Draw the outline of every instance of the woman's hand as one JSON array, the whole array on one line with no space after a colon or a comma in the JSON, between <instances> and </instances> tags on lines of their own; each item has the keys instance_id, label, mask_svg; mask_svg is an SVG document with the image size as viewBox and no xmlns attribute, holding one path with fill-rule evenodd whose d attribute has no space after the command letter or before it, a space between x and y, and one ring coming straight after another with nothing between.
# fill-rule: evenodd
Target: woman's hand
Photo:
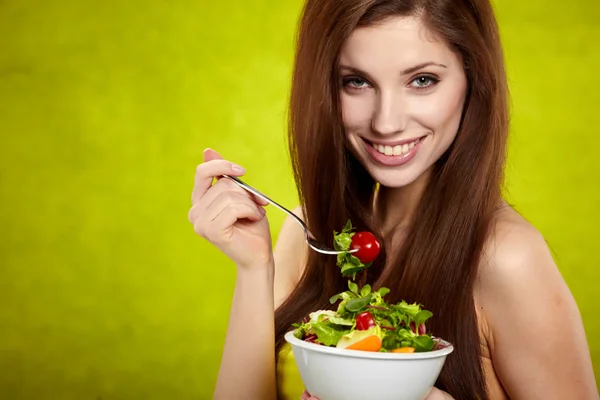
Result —
<instances>
[{"instance_id":1,"label":"woman's hand","mask_svg":"<svg viewBox=\"0 0 600 400\"><path fill-rule=\"evenodd\" d=\"M305 390L300 399L301 400L320 400L316 397L311 397L309 393Z\"/></svg>"},{"instance_id":2,"label":"woman's hand","mask_svg":"<svg viewBox=\"0 0 600 400\"><path fill-rule=\"evenodd\" d=\"M195 232L209 241L235 262L238 267L245 270L272 265L272 251L270 231L264 207L267 203L247 192L229 179L219 179L222 175L241 176L245 173L244 169L222 158L216 151L208 149L204 153L205 162L200 164L197 168L192 196L192 206L188 215L189 221L194 227Z\"/></svg>"},{"instance_id":3,"label":"woman's hand","mask_svg":"<svg viewBox=\"0 0 600 400\"><path fill-rule=\"evenodd\" d=\"M454 398L450 395L449 394L434 387L430 392L426 398L426 400L454 400Z\"/></svg>"},{"instance_id":4,"label":"woman's hand","mask_svg":"<svg viewBox=\"0 0 600 400\"><path fill-rule=\"evenodd\" d=\"M434 387L430 392L426 398L425 400L454 400L454 398L450 395L449 394ZM302 396L301 395L301 400L319 400L319 399L315 397L311 397L309 393L305 390Z\"/></svg>"}]
</instances>

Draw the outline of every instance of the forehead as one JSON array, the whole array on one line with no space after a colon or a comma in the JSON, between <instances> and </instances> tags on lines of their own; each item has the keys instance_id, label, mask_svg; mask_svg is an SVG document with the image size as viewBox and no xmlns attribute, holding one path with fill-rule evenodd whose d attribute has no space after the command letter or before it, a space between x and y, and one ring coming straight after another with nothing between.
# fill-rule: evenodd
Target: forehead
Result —
<instances>
[{"instance_id":1,"label":"forehead","mask_svg":"<svg viewBox=\"0 0 600 400\"><path fill-rule=\"evenodd\" d=\"M450 65L460 64L458 57L448 45L423 24L420 18L411 16L397 16L385 20L376 24L355 29L343 45L340 55L340 62L371 71L375 71L385 66L403 69L424 62L432 61Z\"/></svg>"}]
</instances>

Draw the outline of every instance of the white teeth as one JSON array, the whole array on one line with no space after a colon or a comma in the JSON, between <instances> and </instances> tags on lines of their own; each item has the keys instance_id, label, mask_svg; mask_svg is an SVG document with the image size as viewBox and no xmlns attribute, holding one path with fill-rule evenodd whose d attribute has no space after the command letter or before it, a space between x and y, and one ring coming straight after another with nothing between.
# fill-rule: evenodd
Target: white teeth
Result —
<instances>
[{"instance_id":1,"label":"white teeth","mask_svg":"<svg viewBox=\"0 0 600 400\"><path fill-rule=\"evenodd\" d=\"M377 144L373 144L373 148L379 152L388 156L394 155L395 156L405 154L407 153L419 143L420 139L418 139L408 144L393 146Z\"/></svg>"}]
</instances>

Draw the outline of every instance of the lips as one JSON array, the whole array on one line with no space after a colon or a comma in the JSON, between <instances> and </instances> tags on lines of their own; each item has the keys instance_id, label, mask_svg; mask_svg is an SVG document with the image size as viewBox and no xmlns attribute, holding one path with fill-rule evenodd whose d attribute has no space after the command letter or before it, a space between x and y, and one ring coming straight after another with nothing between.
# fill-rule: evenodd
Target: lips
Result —
<instances>
[{"instance_id":1,"label":"lips","mask_svg":"<svg viewBox=\"0 0 600 400\"><path fill-rule=\"evenodd\" d=\"M424 136L419 138L405 141L390 143L377 143L368 141L363 139L365 147L372 160L376 163L385 166L400 166L406 164L412 160L418 152L427 136Z\"/></svg>"}]
</instances>

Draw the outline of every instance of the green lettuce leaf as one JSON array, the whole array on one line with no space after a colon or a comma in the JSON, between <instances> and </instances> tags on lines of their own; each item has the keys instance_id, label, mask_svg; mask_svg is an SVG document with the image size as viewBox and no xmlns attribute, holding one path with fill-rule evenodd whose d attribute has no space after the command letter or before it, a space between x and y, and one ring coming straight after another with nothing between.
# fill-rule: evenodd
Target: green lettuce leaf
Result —
<instances>
[{"instance_id":1,"label":"green lettuce leaf","mask_svg":"<svg viewBox=\"0 0 600 400\"><path fill-rule=\"evenodd\" d=\"M311 329L317 336L317 340L321 343L326 346L335 346L343 335L347 333L348 331L342 329L338 326L334 325L328 321L311 323Z\"/></svg>"},{"instance_id":2,"label":"green lettuce leaf","mask_svg":"<svg viewBox=\"0 0 600 400\"><path fill-rule=\"evenodd\" d=\"M345 307L347 311L355 313L358 312L364 308L370 303L373 294L369 294L364 297L357 298L349 300L346 304Z\"/></svg>"}]
</instances>

